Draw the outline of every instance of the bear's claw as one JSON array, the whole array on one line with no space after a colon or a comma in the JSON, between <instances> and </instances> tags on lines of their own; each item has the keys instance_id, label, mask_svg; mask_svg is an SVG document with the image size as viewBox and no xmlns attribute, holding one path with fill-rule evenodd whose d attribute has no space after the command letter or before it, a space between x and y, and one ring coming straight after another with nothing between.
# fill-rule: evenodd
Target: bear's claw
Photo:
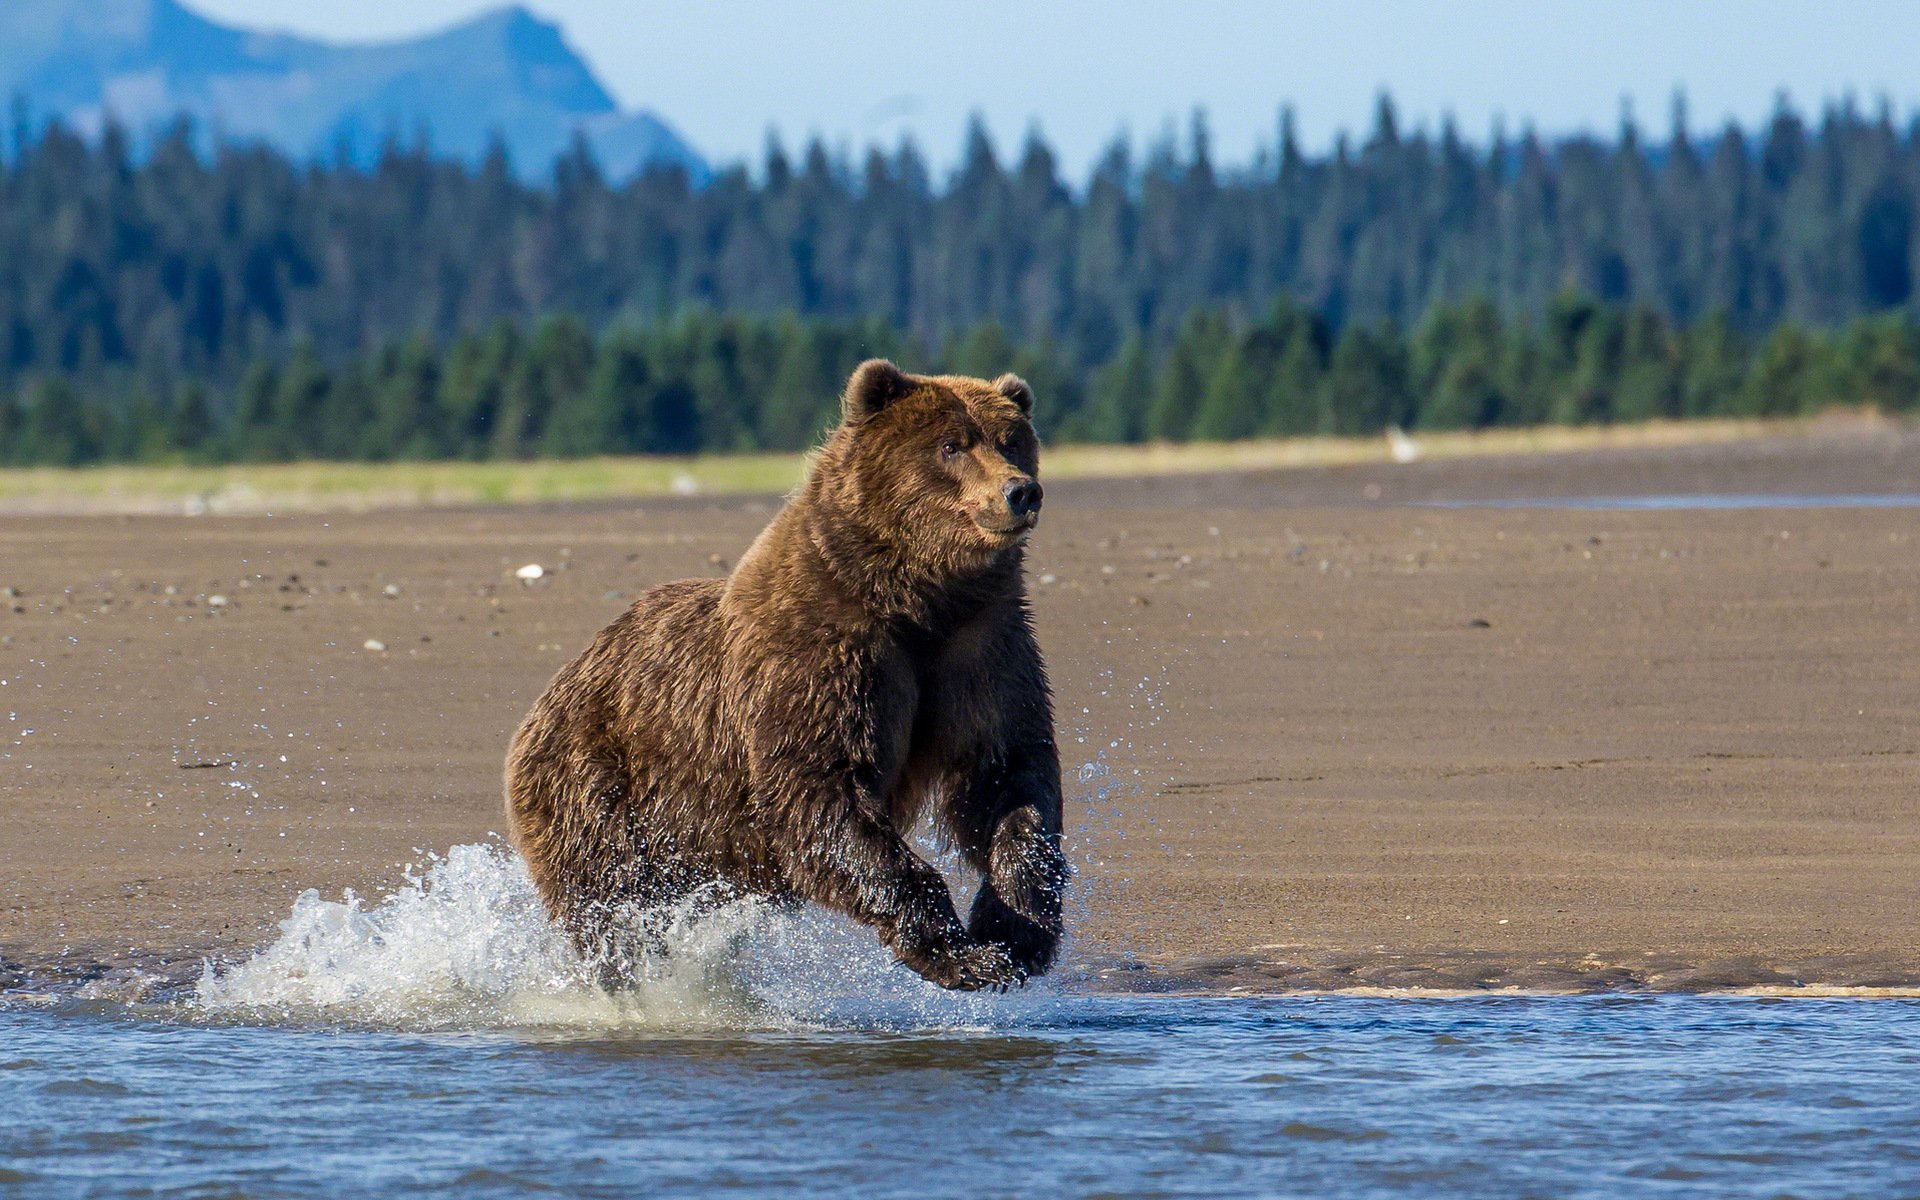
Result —
<instances>
[{"instance_id":1,"label":"bear's claw","mask_svg":"<svg viewBox=\"0 0 1920 1200\"><path fill-rule=\"evenodd\" d=\"M979 941L1003 947L1010 957L1022 983L1029 977L1045 974L1055 960L1059 943L1057 928L1048 928L1019 914L1004 903L989 882L982 887L975 900L968 922L968 933Z\"/></svg>"},{"instance_id":2,"label":"bear's claw","mask_svg":"<svg viewBox=\"0 0 1920 1200\"><path fill-rule=\"evenodd\" d=\"M989 943L975 943L907 965L929 981L945 989L966 991L985 990L1004 992L1025 982L1026 973L1018 968L1005 948Z\"/></svg>"}]
</instances>

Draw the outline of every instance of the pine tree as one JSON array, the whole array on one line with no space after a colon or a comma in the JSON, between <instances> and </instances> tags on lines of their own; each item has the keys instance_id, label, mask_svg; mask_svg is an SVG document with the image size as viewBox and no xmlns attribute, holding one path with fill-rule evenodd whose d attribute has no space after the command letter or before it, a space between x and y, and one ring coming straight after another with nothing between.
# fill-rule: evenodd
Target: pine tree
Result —
<instances>
[{"instance_id":1,"label":"pine tree","mask_svg":"<svg viewBox=\"0 0 1920 1200\"><path fill-rule=\"evenodd\" d=\"M1663 319L1651 306L1639 305L1627 312L1622 342L1618 384L1615 390L1611 418L1618 422L1636 422L1680 416L1682 385L1680 356Z\"/></svg>"},{"instance_id":2,"label":"pine tree","mask_svg":"<svg viewBox=\"0 0 1920 1200\"><path fill-rule=\"evenodd\" d=\"M1410 409L1405 348L1391 326L1370 327L1352 324L1342 332L1332 351L1324 386L1326 407L1333 423L1329 432L1344 434L1376 433L1390 424L1405 426Z\"/></svg>"},{"instance_id":3,"label":"pine tree","mask_svg":"<svg viewBox=\"0 0 1920 1200\"><path fill-rule=\"evenodd\" d=\"M1152 396L1155 379L1152 359L1143 338L1136 336L1129 339L1115 358L1095 375L1088 402L1080 412L1063 424L1061 436L1070 440L1103 443L1139 442L1145 434L1143 418L1148 398Z\"/></svg>"},{"instance_id":4,"label":"pine tree","mask_svg":"<svg viewBox=\"0 0 1920 1200\"><path fill-rule=\"evenodd\" d=\"M283 441L274 417L278 403L279 373L273 362L261 361L250 367L239 385L233 420L228 439L228 456L241 461L253 462L285 460L293 448Z\"/></svg>"},{"instance_id":5,"label":"pine tree","mask_svg":"<svg viewBox=\"0 0 1920 1200\"><path fill-rule=\"evenodd\" d=\"M1741 409L1740 397L1749 352L1744 342L1724 313L1717 312L1683 335L1680 407L1681 415L1692 417L1734 413Z\"/></svg>"},{"instance_id":6,"label":"pine tree","mask_svg":"<svg viewBox=\"0 0 1920 1200\"><path fill-rule=\"evenodd\" d=\"M639 448L642 453L676 455L692 454L701 449L701 415L694 386L683 375L664 375L655 377L645 389L639 405Z\"/></svg>"},{"instance_id":7,"label":"pine tree","mask_svg":"<svg viewBox=\"0 0 1920 1200\"><path fill-rule=\"evenodd\" d=\"M24 416L22 441L27 461L63 466L76 466L99 461L104 447L103 430L99 415L65 379L56 376L39 379L32 387Z\"/></svg>"},{"instance_id":8,"label":"pine tree","mask_svg":"<svg viewBox=\"0 0 1920 1200\"><path fill-rule=\"evenodd\" d=\"M1586 305L1574 327L1572 357L1556 386L1550 411L1551 420L1559 424L1605 423L1614 420L1622 367L1625 337L1624 323L1617 309L1609 306Z\"/></svg>"},{"instance_id":9,"label":"pine tree","mask_svg":"<svg viewBox=\"0 0 1920 1200\"><path fill-rule=\"evenodd\" d=\"M365 453L375 459L415 459L443 457L448 446L438 404L439 370L438 355L432 343L423 336L415 336L389 354L373 382L373 412L366 432Z\"/></svg>"},{"instance_id":10,"label":"pine tree","mask_svg":"<svg viewBox=\"0 0 1920 1200\"><path fill-rule=\"evenodd\" d=\"M132 379L127 385L132 394L108 413L113 432L108 456L119 461L141 462L162 461L172 453L167 438L171 415L167 399L153 390L158 383L142 379Z\"/></svg>"},{"instance_id":11,"label":"pine tree","mask_svg":"<svg viewBox=\"0 0 1920 1200\"><path fill-rule=\"evenodd\" d=\"M580 391L558 403L546 430L544 449L548 454L562 456L585 456L634 452L641 442L641 404L651 381L644 343L637 334L628 331L611 334L599 345L588 381Z\"/></svg>"},{"instance_id":12,"label":"pine tree","mask_svg":"<svg viewBox=\"0 0 1920 1200\"><path fill-rule=\"evenodd\" d=\"M982 376L990 379L1009 371L1026 380L1035 397L1035 410L1032 419L1037 433L1044 440L1055 439L1064 423L1073 421L1086 402L1080 374L1066 363L1057 346L1050 338L1043 337L1011 355L1000 370Z\"/></svg>"},{"instance_id":13,"label":"pine tree","mask_svg":"<svg viewBox=\"0 0 1920 1200\"><path fill-rule=\"evenodd\" d=\"M24 417L19 400L11 388L0 386L0 465L27 465L33 462L32 451L24 442Z\"/></svg>"},{"instance_id":14,"label":"pine tree","mask_svg":"<svg viewBox=\"0 0 1920 1200\"><path fill-rule=\"evenodd\" d=\"M184 456L190 461L199 459L214 440L214 425L205 385L196 380L187 380L178 387L169 413L164 442L171 450Z\"/></svg>"},{"instance_id":15,"label":"pine tree","mask_svg":"<svg viewBox=\"0 0 1920 1200\"><path fill-rule=\"evenodd\" d=\"M329 435L334 432L329 426L331 378L318 361L311 343L304 340L297 345L291 358L279 377L276 393L271 402L270 427L263 440L274 456L290 458L326 457L347 447Z\"/></svg>"},{"instance_id":16,"label":"pine tree","mask_svg":"<svg viewBox=\"0 0 1920 1200\"><path fill-rule=\"evenodd\" d=\"M442 389L442 403L451 436L463 456L475 459L487 456L503 418L509 381L517 370L522 354L522 340L516 326L504 320L496 322L482 338L467 337L456 344L456 353L449 358L448 373Z\"/></svg>"},{"instance_id":17,"label":"pine tree","mask_svg":"<svg viewBox=\"0 0 1920 1200\"><path fill-rule=\"evenodd\" d=\"M1414 423L1426 429L1479 428L1499 422L1507 402L1501 374L1501 350L1505 334L1497 310L1483 297L1460 305L1437 307L1422 324L1410 353L1415 405Z\"/></svg>"},{"instance_id":18,"label":"pine tree","mask_svg":"<svg viewBox=\"0 0 1920 1200\"><path fill-rule=\"evenodd\" d=\"M1812 412L1819 346L1807 332L1793 325L1780 325L1766 340L1748 373L1739 398L1740 410L1749 415L1775 416Z\"/></svg>"},{"instance_id":19,"label":"pine tree","mask_svg":"<svg viewBox=\"0 0 1920 1200\"><path fill-rule=\"evenodd\" d=\"M1920 405L1920 333L1904 314L1861 319L1848 326L1831 344L1825 358L1829 364L1819 384L1818 406L1866 405L1888 412L1909 411Z\"/></svg>"},{"instance_id":20,"label":"pine tree","mask_svg":"<svg viewBox=\"0 0 1920 1200\"><path fill-rule=\"evenodd\" d=\"M989 320L976 325L943 356L950 365L950 373L992 378L1010 369L1016 350L1004 328L996 321Z\"/></svg>"},{"instance_id":21,"label":"pine tree","mask_svg":"<svg viewBox=\"0 0 1920 1200\"><path fill-rule=\"evenodd\" d=\"M1267 320L1279 343L1278 358L1269 384L1266 406L1268 417L1265 432L1283 437L1330 433L1334 427L1331 413L1326 407L1325 375L1331 348L1331 338L1325 322L1317 314L1288 300L1278 302Z\"/></svg>"},{"instance_id":22,"label":"pine tree","mask_svg":"<svg viewBox=\"0 0 1920 1200\"><path fill-rule=\"evenodd\" d=\"M1145 422L1145 436L1157 440L1183 441L1189 434L1196 409L1204 395L1215 364L1233 336L1225 317L1216 311L1208 310L1194 314L1183 327L1163 367Z\"/></svg>"},{"instance_id":23,"label":"pine tree","mask_svg":"<svg viewBox=\"0 0 1920 1200\"><path fill-rule=\"evenodd\" d=\"M781 324L782 349L762 409L759 431L760 443L771 449L798 449L808 446L838 418L835 372L829 343L814 328L788 317Z\"/></svg>"},{"instance_id":24,"label":"pine tree","mask_svg":"<svg viewBox=\"0 0 1920 1200\"><path fill-rule=\"evenodd\" d=\"M490 431L490 455L495 458L518 459L529 457L541 442L550 402L543 374L529 354L512 357L502 389L498 415Z\"/></svg>"},{"instance_id":25,"label":"pine tree","mask_svg":"<svg viewBox=\"0 0 1920 1200\"><path fill-rule=\"evenodd\" d=\"M1208 376L1206 388L1187 434L1195 440L1227 441L1250 438L1268 425L1267 398L1280 350L1272 331L1255 327L1233 340Z\"/></svg>"}]
</instances>

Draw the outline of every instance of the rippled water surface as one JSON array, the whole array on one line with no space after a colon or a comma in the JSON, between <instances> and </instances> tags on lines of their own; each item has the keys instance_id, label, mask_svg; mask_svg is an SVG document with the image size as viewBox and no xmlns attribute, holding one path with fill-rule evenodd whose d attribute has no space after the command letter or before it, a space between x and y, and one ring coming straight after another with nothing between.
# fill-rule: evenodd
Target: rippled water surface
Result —
<instances>
[{"instance_id":1,"label":"rippled water surface","mask_svg":"<svg viewBox=\"0 0 1920 1200\"><path fill-rule=\"evenodd\" d=\"M0 1197L514 1195L1092 1195L1920 1195L1920 1001L1681 997L1253 998L1097 995L1066 977L1006 997L944 994L894 965L867 931L821 917L736 903L701 915L652 913L649 943L668 951L640 961L634 990L615 998L593 986L545 921L520 861L498 846L463 846L428 864L380 902L301 896L274 942L243 961L212 966L194 989L164 997L0 995Z\"/></svg>"},{"instance_id":2,"label":"rippled water surface","mask_svg":"<svg viewBox=\"0 0 1920 1200\"><path fill-rule=\"evenodd\" d=\"M567 1194L1084 1195L1405 1194L1894 1195L1920 1188L1920 1008L1906 1001L1776 1001L1728 998L1217 999L1032 996L989 1004L952 1026L718 1030L523 1028L430 1033L331 1027L227 1025L190 1012L99 1005L0 1011L0 1101L7 1115L0 1175L4 1195L506 1195L547 1187Z\"/></svg>"}]
</instances>

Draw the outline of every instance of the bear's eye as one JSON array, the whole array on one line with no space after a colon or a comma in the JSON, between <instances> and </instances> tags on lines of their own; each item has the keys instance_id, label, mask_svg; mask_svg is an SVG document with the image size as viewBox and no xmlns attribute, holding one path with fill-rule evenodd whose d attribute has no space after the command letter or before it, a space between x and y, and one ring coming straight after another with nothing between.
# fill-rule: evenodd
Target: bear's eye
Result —
<instances>
[{"instance_id":1,"label":"bear's eye","mask_svg":"<svg viewBox=\"0 0 1920 1200\"><path fill-rule=\"evenodd\" d=\"M956 439L947 439L941 446L941 455L943 459L952 459L960 454L962 447Z\"/></svg>"}]
</instances>

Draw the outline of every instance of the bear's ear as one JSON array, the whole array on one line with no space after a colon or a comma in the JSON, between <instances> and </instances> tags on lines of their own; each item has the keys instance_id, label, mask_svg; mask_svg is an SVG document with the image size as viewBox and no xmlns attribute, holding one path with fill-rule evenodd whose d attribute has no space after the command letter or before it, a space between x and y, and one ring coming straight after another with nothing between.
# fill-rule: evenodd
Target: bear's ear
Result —
<instances>
[{"instance_id":1,"label":"bear's ear","mask_svg":"<svg viewBox=\"0 0 1920 1200\"><path fill-rule=\"evenodd\" d=\"M1011 373L1006 373L994 380L991 385L1000 393L1013 401L1024 415L1031 416L1034 399L1030 386L1020 377Z\"/></svg>"},{"instance_id":2,"label":"bear's ear","mask_svg":"<svg viewBox=\"0 0 1920 1200\"><path fill-rule=\"evenodd\" d=\"M910 392L914 385L914 381L890 361L883 359L870 359L856 368L844 389L842 400L843 421L853 423L869 418Z\"/></svg>"}]
</instances>

